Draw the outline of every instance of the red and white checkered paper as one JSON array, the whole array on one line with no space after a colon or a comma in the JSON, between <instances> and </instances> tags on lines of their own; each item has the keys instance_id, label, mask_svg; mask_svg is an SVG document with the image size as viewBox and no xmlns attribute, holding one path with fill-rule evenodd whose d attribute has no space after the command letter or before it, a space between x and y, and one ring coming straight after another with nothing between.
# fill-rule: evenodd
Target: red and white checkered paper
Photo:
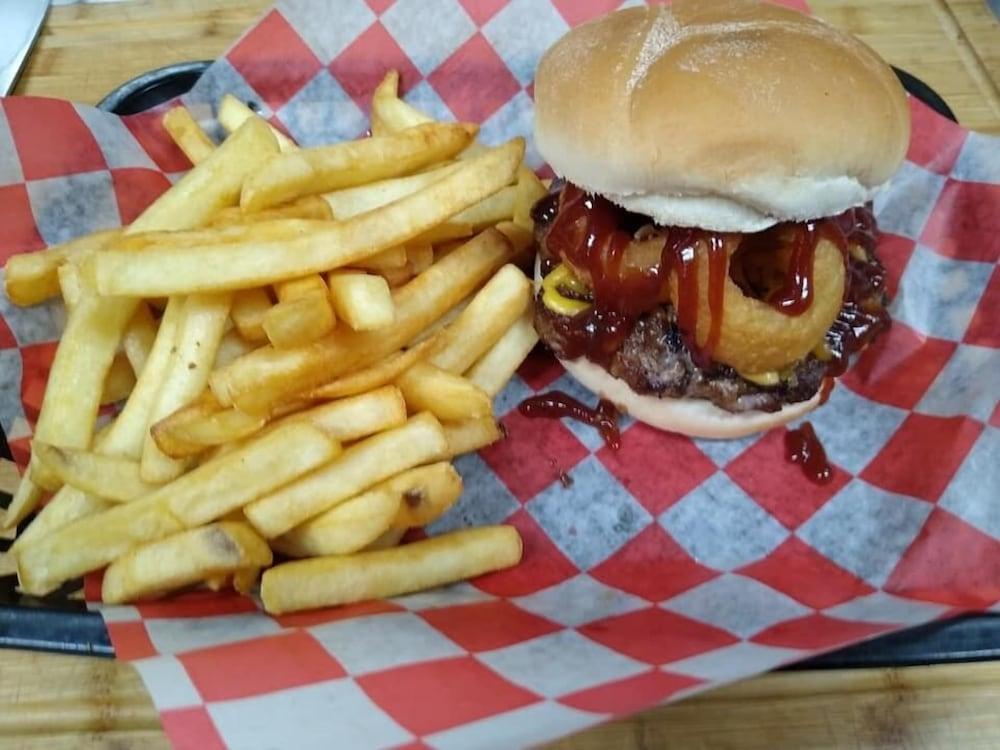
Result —
<instances>
[{"instance_id":1,"label":"red and white checkered paper","mask_svg":"<svg viewBox=\"0 0 1000 750\"><path fill-rule=\"evenodd\" d=\"M457 463L467 482L463 499L428 532L501 521L517 526L525 540L524 562L517 568L437 591L383 602L277 617L262 614L253 600L232 594L195 593L170 601L102 609L117 655L137 665L177 747L512 747L532 744L885 632L966 611L998 608L1000 588L1000 141L963 130L913 101L913 137L906 164L876 207L884 236L879 250L889 271L895 324L838 384L828 404L810 417L836 466L832 483L815 486L783 458L782 429L739 441L711 442L665 434L626 420L621 451L608 450L590 429L568 421L527 421L514 408L522 397L554 387L580 392L549 356L534 355L497 401L510 437ZM479 121L487 143L530 133L533 71L540 53L570 27L618 5L617 0L289 0L270 12L211 68L186 101L204 118L224 91L260 103L263 114L305 144L355 136L365 130L369 94L387 68L400 69L406 98L438 117ZM92 230L127 223L189 165L150 114L119 118L64 101L11 97L0 102L0 260ZM23 465L62 316L57 304L23 311L0 298L0 421Z\"/></svg>"}]
</instances>

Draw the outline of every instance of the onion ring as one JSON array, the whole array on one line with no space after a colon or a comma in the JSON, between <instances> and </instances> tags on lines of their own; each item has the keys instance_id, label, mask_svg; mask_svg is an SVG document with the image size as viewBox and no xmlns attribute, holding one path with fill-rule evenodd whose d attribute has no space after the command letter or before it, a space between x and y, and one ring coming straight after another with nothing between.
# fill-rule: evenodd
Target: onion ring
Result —
<instances>
[{"instance_id":1,"label":"onion ring","mask_svg":"<svg viewBox=\"0 0 1000 750\"><path fill-rule=\"evenodd\" d=\"M810 307L800 315L790 316L779 311L762 301L746 296L729 276L729 262L736 246L728 243L721 330L718 342L711 354L712 359L732 367L742 373L757 374L781 370L803 358L820 342L836 318L842 306L846 272L841 252L832 242L820 237L815 250L813 265L813 295ZM698 311L695 338L700 345L707 341L711 323L711 313L708 296L709 270L708 250L703 243L698 243ZM676 309L678 298L677 275L672 273L670 283L670 298Z\"/></svg>"}]
</instances>

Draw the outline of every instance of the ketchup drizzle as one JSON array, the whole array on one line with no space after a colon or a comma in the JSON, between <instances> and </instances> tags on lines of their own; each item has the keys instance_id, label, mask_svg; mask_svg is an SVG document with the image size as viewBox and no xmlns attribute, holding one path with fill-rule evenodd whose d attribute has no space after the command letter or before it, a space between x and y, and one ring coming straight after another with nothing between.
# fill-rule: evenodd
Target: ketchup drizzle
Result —
<instances>
[{"instance_id":1,"label":"ketchup drizzle","mask_svg":"<svg viewBox=\"0 0 1000 750\"><path fill-rule=\"evenodd\" d=\"M806 477L811 481L817 484L826 484L832 477L832 470L827 460L825 451L812 426L809 422L804 422L799 428L788 431L785 435L786 458L793 463L798 463Z\"/></svg>"},{"instance_id":2,"label":"ketchup drizzle","mask_svg":"<svg viewBox=\"0 0 1000 750\"><path fill-rule=\"evenodd\" d=\"M595 409L589 407L565 393L559 390L530 397L521 402L518 407L519 412L529 418L557 418L568 417L582 422L596 428L607 446L615 450L619 449L621 444L618 423L618 414L614 405L606 399L601 399Z\"/></svg>"}]
</instances>

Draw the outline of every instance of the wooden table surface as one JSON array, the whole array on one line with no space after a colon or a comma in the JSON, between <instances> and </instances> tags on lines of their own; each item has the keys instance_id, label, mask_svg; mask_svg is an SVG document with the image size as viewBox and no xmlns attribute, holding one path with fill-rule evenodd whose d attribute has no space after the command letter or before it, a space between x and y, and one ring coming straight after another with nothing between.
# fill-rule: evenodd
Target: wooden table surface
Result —
<instances>
[{"instance_id":1,"label":"wooden table surface","mask_svg":"<svg viewBox=\"0 0 1000 750\"><path fill-rule=\"evenodd\" d=\"M798 672L767 675L585 732L551 746L563 750L669 748L999 748L1000 740L1000 662L896 669ZM119 4L54 7L15 93L52 96L93 103L120 83L141 72L173 62L214 58L231 44L269 2L265 0L133 0ZM168 746L155 711L135 670L128 664L94 658L0 651L0 747L51 749L101 747L154 749ZM860 36L892 63L923 79L943 96L966 128L1000 134L1000 27L982 0L811 0L815 14Z\"/></svg>"}]
</instances>

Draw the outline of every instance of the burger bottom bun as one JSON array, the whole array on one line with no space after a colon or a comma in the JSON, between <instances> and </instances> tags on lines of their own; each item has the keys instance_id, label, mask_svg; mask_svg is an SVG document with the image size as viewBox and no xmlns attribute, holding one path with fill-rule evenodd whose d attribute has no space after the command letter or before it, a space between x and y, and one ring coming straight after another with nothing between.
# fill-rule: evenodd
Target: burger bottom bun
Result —
<instances>
[{"instance_id":1,"label":"burger bottom bun","mask_svg":"<svg viewBox=\"0 0 1000 750\"><path fill-rule=\"evenodd\" d=\"M584 358L573 360L559 360L565 369L586 388L615 404L618 409L636 419L659 429L697 437L716 439L731 439L762 432L787 423L811 411L820 404L819 392L810 400L786 405L778 412L751 411L736 413L728 412L703 399L679 399L638 394L623 381L613 376L604 369Z\"/></svg>"}]
</instances>

